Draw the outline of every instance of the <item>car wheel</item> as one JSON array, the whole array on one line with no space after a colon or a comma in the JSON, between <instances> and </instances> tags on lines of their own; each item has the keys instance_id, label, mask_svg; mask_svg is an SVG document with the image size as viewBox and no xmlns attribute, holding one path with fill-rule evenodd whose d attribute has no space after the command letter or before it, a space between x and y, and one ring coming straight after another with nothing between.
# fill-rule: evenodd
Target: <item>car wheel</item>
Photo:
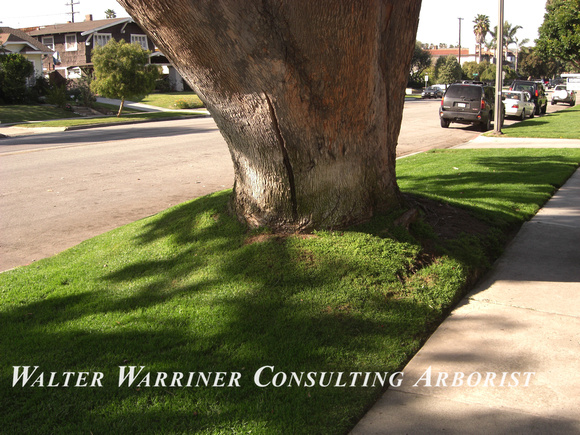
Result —
<instances>
[{"instance_id":1,"label":"car wheel","mask_svg":"<svg viewBox=\"0 0 580 435\"><path fill-rule=\"evenodd\" d=\"M575 106L576 102L574 101L573 100L570 104L571 107Z\"/></svg>"},{"instance_id":2,"label":"car wheel","mask_svg":"<svg viewBox=\"0 0 580 435\"><path fill-rule=\"evenodd\" d=\"M520 118L521 121L524 121L526 117L525 112L525 110L522 110L522 112Z\"/></svg>"},{"instance_id":3,"label":"car wheel","mask_svg":"<svg viewBox=\"0 0 580 435\"><path fill-rule=\"evenodd\" d=\"M552 100L551 103L551 105L555 105L556 104L554 100Z\"/></svg>"},{"instance_id":4,"label":"car wheel","mask_svg":"<svg viewBox=\"0 0 580 435\"><path fill-rule=\"evenodd\" d=\"M545 115L547 111L547 102L546 105L545 104L542 108L542 114L544 114Z\"/></svg>"},{"instance_id":5,"label":"car wheel","mask_svg":"<svg viewBox=\"0 0 580 435\"><path fill-rule=\"evenodd\" d=\"M441 118L440 121L441 127L444 128L448 128L450 124L450 121L443 118Z\"/></svg>"},{"instance_id":6,"label":"car wheel","mask_svg":"<svg viewBox=\"0 0 580 435\"><path fill-rule=\"evenodd\" d=\"M534 118L536 109L535 110L535 106L532 110L531 114L530 115L530 119L533 118Z\"/></svg>"}]
</instances>

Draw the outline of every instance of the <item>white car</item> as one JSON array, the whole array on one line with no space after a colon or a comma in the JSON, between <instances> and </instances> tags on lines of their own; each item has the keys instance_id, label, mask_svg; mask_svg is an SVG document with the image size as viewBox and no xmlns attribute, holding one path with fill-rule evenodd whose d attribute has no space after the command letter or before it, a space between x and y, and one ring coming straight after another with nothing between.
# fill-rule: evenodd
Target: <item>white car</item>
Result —
<instances>
[{"instance_id":1,"label":"white car","mask_svg":"<svg viewBox=\"0 0 580 435\"><path fill-rule=\"evenodd\" d=\"M554 90L551 100L552 105L556 104L560 102L569 104L574 107L576 98L575 91L572 90L570 91L567 90L566 85L557 85Z\"/></svg>"},{"instance_id":2,"label":"white car","mask_svg":"<svg viewBox=\"0 0 580 435\"><path fill-rule=\"evenodd\" d=\"M535 105L528 92L520 91L508 91L503 94L505 98L504 103L506 116L514 117L523 120L527 117L533 118L535 115Z\"/></svg>"}]
</instances>

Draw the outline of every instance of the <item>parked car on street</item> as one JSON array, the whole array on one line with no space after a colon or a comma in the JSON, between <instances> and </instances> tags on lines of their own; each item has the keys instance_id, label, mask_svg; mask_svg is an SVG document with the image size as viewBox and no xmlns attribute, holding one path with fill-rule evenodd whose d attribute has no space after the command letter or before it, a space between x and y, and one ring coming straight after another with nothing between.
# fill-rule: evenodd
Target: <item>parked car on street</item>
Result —
<instances>
[{"instance_id":1,"label":"parked car on street","mask_svg":"<svg viewBox=\"0 0 580 435\"><path fill-rule=\"evenodd\" d=\"M527 117L533 118L535 115L535 104L531 101L529 92L517 91L507 91L503 93L504 98L505 113L506 117L514 117L523 120Z\"/></svg>"},{"instance_id":2,"label":"parked car on street","mask_svg":"<svg viewBox=\"0 0 580 435\"><path fill-rule=\"evenodd\" d=\"M424 98L442 98L444 93L439 87L428 87L422 91L421 97Z\"/></svg>"},{"instance_id":3,"label":"parked car on street","mask_svg":"<svg viewBox=\"0 0 580 435\"><path fill-rule=\"evenodd\" d=\"M538 115L542 114L546 114L548 99L545 92L543 83L538 82L534 81L520 80L514 80L514 81L508 90L513 91L522 91L530 93L531 99L535 105L536 109L535 113Z\"/></svg>"},{"instance_id":4,"label":"parked car on street","mask_svg":"<svg viewBox=\"0 0 580 435\"><path fill-rule=\"evenodd\" d=\"M495 111L495 92L493 87L487 86L480 84L461 84L457 83L449 86L442 100L439 110L440 121L441 127L445 128L449 127L450 123L471 124L476 125L483 131L490 130ZM503 123L503 119L504 111L502 110L501 122Z\"/></svg>"},{"instance_id":5,"label":"parked car on street","mask_svg":"<svg viewBox=\"0 0 580 435\"><path fill-rule=\"evenodd\" d=\"M576 94L574 90L567 90L566 85L557 85L554 90L551 99L551 104L554 105L558 103L566 103L570 105L570 106L574 106L576 101Z\"/></svg>"}]
</instances>

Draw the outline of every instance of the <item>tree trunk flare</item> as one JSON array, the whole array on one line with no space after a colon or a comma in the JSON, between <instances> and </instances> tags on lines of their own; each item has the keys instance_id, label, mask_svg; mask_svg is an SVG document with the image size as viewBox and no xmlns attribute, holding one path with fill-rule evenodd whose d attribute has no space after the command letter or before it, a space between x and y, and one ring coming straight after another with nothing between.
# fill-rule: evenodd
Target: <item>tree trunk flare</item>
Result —
<instances>
[{"instance_id":1,"label":"tree trunk flare","mask_svg":"<svg viewBox=\"0 0 580 435\"><path fill-rule=\"evenodd\" d=\"M366 220L401 203L395 172L396 145L401 123L406 85L414 46L421 0L262 0L118 0L130 15L142 25L205 103L229 146L235 170L233 208L238 216L252 227L268 226L281 232L340 227Z\"/></svg>"}]
</instances>

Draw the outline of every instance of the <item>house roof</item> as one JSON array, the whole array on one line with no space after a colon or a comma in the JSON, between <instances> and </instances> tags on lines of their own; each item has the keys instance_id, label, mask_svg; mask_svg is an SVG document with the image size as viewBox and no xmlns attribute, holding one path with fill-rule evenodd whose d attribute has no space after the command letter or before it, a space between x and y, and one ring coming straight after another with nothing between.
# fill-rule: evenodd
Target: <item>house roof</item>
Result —
<instances>
[{"instance_id":1,"label":"house roof","mask_svg":"<svg viewBox=\"0 0 580 435\"><path fill-rule=\"evenodd\" d=\"M457 48L452 48L450 49L433 49L429 50L432 56L438 56L457 55L459 51L459 49ZM461 51L461 55L469 55L469 48L462 48Z\"/></svg>"},{"instance_id":2,"label":"house roof","mask_svg":"<svg viewBox=\"0 0 580 435\"><path fill-rule=\"evenodd\" d=\"M48 25L29 32L30 36L37 36L57 34L68 33L79 33L88 34L119 24L133 22L132 18L116 18L112 19L95 20L71 23Z\"/></svg>"},{"instance_id":3,"label":"house roof","mask_svg":"<svg viewBox=\"0 0 580 435\"><path fill-rule=\"evenodd\" d=\"M24 47L18 51L24 53L30 53L51 54L54 52L50 48L33 38L26 33L20 30L8 27L0 27L0 43L10 50L10 46L20 45L24 45Z\"/></svg>"}]
</instances>

